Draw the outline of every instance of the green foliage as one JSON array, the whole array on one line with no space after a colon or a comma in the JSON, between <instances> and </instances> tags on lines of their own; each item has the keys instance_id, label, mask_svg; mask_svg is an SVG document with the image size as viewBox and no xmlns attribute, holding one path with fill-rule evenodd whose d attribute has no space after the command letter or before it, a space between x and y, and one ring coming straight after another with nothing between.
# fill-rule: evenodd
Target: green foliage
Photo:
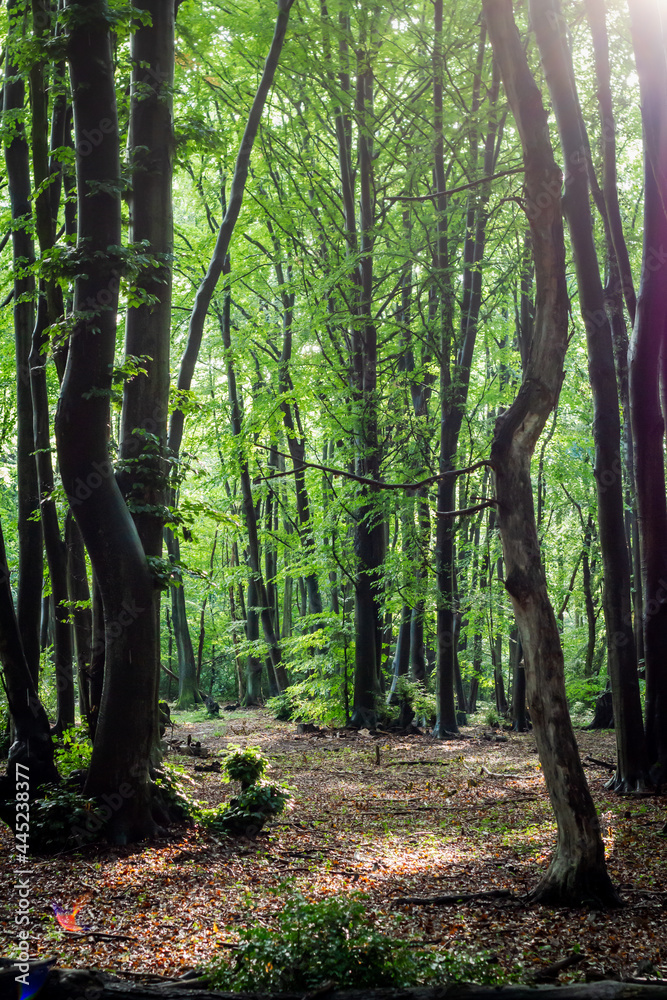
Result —
<instances>
[{"instance_id":1,"label":"green foliage","mask_svg":"<svg viewBox=\"0 0 667 1000\"><path fill-rule=\"evenodd\" d=\"M62 784L46 784L39 789L39 797L30 803L30 833L29 846L31 851L37 853L50 852L71 847L82 839L87 843L95 842L103 836L105 823L103 817L97 814L97 805L94 799L85 798L77 791Z\"/></svg>"},{"instance_id":2,"label":"green foliage","mask_svg":"<svg viewBox=\"0 0 667 1000\"><path fill-rule=\"evenodd\" d=\"M68 778L75 772L84 772L88 769L92 755L92 743L88 735L83 729L73 727L64 731L62 738L63 745L55 750L55 762L59 773L62 778Z\"/></svg>"},{"instance_id":3,"label":"green foliage","mask_svg":"<svg viewBox=\"0 0 667 1000\"><path fill-rule=\"evenodd\" d=\"M269 819L281 813L290 796L287 789L261 780L268 763L258 747L239 748L232 747L224 765L224 770L228 779L241 781L242 792L226 805L212 809L198 809L197 819L208 831L233 836L255 836Z\"/></svg>"},{"instance_id":4,"label":"green foliage","mask_svg":"<svg viewBox=\"0 0 667 1000\"><path fill-rule=\"evenodd\" d=\"M211 832L233 836L255 837L268 820L282 812L290 796L285 788L266 782L259 782L246 788L227 805L213 809L202 809L198 817L203 827Z\"/></svg>"},{"instance_id":5,"label":"green foliage","mask_svg":"<svg viewBox=\"0 0 667 1000\"><path fill-rule=\"evenodd\" d=\"M343 695L343 677L330 677L325 671L291 684L284 692L266 701L266 708L274 713L276 719L283 721L305 719L312 722L333 723L345 723Z\"/></svg>"},{"instance_id":6,"label":"green foliage","mask_svg":"<svg viewBox=\"0 0 667 1000\"><path fill-rule=\"evenodd\" d=\"M184 790L182 779L186 772L185 768L165 761L161 766L159 773L155 778L155 784L159 791L161 798L172 816L188 822L194 821L199 818L201 810L199 804L190 799Z\"/></svg>"},{"instance_id":7,"label":"green foliage","mask_svg":"<svg viewBox=\"0 0 667 1000\"><path fill-rule=\"evenodd\" d=\"M436 697L433 688L433 676L425 683L413 680L410 676L405 675L398 678L396 690L399 698L407 702L414 711L417 718L431 719L435 717L437 713Z\"/></svg>"},{"instance_id":8,"label":"green foliage","mask_svg":"<svg viewBox=\"0 0 667 1000\"><path fill-rule=\"evenodd\" d=\"M490 707L486 712L484 716L484 721L486 725L493 728L498 727L501 723L499 715L495 707Z\"/></svg>"},{"instance_id":9,"label":"green foliage","mask_svg":"<svg viewBox=\"0 0 667 1000\"><path fill-rule=\"evenodd\" d=\"M10 734L11 730L10 721L10 714L7 704L0 704L0 756L6 756L10 746Z\"/></svg>"},{"instance_id":10,"label":"green foliage","mask_svg":"<svg viewBox=\"0 0 667 1000\"><path fill-rule=\"evenodd\" d=\"M265 772L268 762L259 747L250 747L242 748L230 745L223 769L230 780L238 780L244 790L261 779Z\"/></svg>"},{"instance_id":11,"label":"green foliage","mask_svg":"<svg viewBox=\"0 0 667 1000\"><path fill-rule=\"evenodd\" d=\"M229 964L223 959L214 961L207 977L216 989L239 991L314 991L330 980L340 989L374 987L406 987L434 980L468 978L489 982L488 957L485 953L474 956L440 954L416 948L409 942L382 932L375 925L375 916L370 909L370 902L361 895L310 902L298 893L287 900L278 918L277 926L271 929L256 923L240 930L240 945Z\"/></svg>"}]
</instances>

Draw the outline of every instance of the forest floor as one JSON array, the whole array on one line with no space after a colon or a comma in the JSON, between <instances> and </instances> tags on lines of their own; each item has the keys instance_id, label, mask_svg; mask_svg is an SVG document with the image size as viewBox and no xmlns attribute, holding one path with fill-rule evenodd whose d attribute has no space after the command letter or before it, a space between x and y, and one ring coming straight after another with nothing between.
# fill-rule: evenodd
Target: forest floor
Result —
<instances>
[{"instance_id":1,"label":"forest floor","mask_svg":"<svg viewBox=\"0 0 667 1000\"><path fill-rule=\"evenodd\" d=\"M229 744L260 746L271 761L270 780L286 782L294 794L287 810L254 840L226 840L185 826L164 839L137 847L76 849L53 858L37 857L30 865L31 955L57 955L61 967L91 967L128 975L178 976L228 952L241 926L273 925L288 893L299 891L311 900L362 892L370 918L392 933L457 955L465 967L466 955L476 955L463 978L530 982L559 960L571 957L572 966L552 973L552 982L654 975L667 979L667 838L658 834L667 819L667 796L623 799L604 790L608 772L596 763L585 766L601 820L609 871L628 905L607 913L585 909L555 910L527 904L519 898L537 882L548 861L556 832L532 735L507 733L503 743L486 727L463 728L462 738L442 743L425 736L372 735L344 730L300 734L293 723L278 723L262 710L222 712L219 720L176 715L175 739L201 741L216 758ZM0 829L0 954L11 955L16 944L13 839L8 827ZM217 774L194 771L198 759L172 754L171 759L185 767L184 783L189 794L212 805L225 801L235 790ZM484 892L510 889L511 896L429 906L397 903L398 897ZM607 761L615 760L614 733L577 731L581 756ZM100 936L65 934L53 918L53 902L67 909L86 899L78 918Z\"/></svg>"}]
</instances>

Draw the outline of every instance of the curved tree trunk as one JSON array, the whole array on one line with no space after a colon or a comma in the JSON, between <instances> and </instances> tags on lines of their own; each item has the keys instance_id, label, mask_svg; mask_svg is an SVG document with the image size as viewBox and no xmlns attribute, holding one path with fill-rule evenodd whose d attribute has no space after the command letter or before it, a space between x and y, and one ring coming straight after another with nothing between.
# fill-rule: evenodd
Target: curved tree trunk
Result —
<instances>
[{"instance_id":1,"label":"curved tree trunk","mask_svg":"<svg viewBox=\"0 0 667 1000\"><path fill-rule=\"evenodd\" d=\"M156 830L151 808L152 792L149 776L149 758L154 739L151 723L155 689L153 662L155 635L153 619L154 585L138 533L114 476L108 449L109 401L115 346L119 277L122 255L116 249L120 244L120 170L115 88L107 5L101 0L92 8L81 0L66 0L69 17L68 56L74 110L78 203L78 252L83 263L76 283L73 322L65 373L55 423L62 481L92 563L103 604L105 633L104 685L91 763L85 787L87 796L113 795L119 804L108 820L107 835L118 843L146 837ZM118 794L122 786L129 794Z\"/></svg>"},{"instance_id":2,"label":"curved tree trunk","mask_svg":"<svg viewBox=\"0 0 667 1000\"><path fill-rule=\"evenodd\" d=\"M558 829L556 848L547 872L532 894L535 899L562 905L579 905L587 901L610 906L620 902L607 873L599 823L578 754L565 697L563 656L556 619L548 597L537 533L530 470L535 444L559 398L567 340L568 308L560 193L562 180L548 137L547 118L513 18L511 0L484 0L484 12L507 96L520 134L524 155L526 202L531 223L536 279L536 309L534 334L524 379L513 405L497 420L491 455L498 507L498 518L506 567L505 585L511 597L524 648L528 701L539 754Z\"/></svg>"}]
</instances>

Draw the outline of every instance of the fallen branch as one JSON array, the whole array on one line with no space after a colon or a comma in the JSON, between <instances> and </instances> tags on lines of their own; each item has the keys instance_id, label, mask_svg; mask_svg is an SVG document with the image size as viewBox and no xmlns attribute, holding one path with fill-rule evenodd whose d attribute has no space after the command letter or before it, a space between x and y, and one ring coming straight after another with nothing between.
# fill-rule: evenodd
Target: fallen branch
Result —
<instances>
[{"instance_id":1,"label":"fallen branch","mask_svg":"<svg viewBox=\"0 0 667 1000\"><path fill-rule=\"evenodd\" d=\"M469 893L452 894L430 897L396 897L393 901L394 905L406 904L415 905L452 905L458 903L463 903L476 900L489 900L498 898L513 899L521 898L516 896L509 890L502 889L500 890L494 890Z\"/></svg>"},{"instance_id":2,"label":"fallen branch","mask_svg":"<svg viewBox=\"0 0 667 1000\"><path fill-rule=\"evenodd\" d=\"M440 760L419 759L415 760L404 760L385 762L384 767L397 766L431 765L447 766L455 762L451 760Z\"/></svg>"},{"instance_id":3,"label":"fallen branch","mask_svg":"<svg viewBox=\"0 0 667 1000\"><path fill-rule=\"evenodd\" d=\"M584 759L584 764L589 763L603 768L612 772L616 772L616 765L612 763L594 758L588 754Z\"/></svg>"},{"instance_id":4,"label":"fallen branch","mask_svg":"<svg viewBox=\"0 0 667 1000\"><path fill-rule=\"evenodd\" d=\"M81 938L91 938L101 940L114 939L135 941L140 940L135 936L97 931L82 931L80 932L72 931L61 928L62 932L70 937Z\"/></svg>"},{"instance_id":5,"label":"fallen branch","mask_svg":"<svg viewBox=\"0 0 667 1000\"><path fill-rule=\"evenodd\" d=\"M545 986L533 987L515 984L499 987L485 987L474 984L450 983L429 987L343 990L333 989L326 993L327 1000L544 1000L667 1000L667 983L640 984L611 981L589 983L569 984L561 987ZM117 978L87 970L55 970L51 971L48 980L40 993L40 1000L83 1000L94 989L96 1000L181 1000L186 992L190 1000L303 1000L304 991L289 993L249 993L241 994L202 990L196 980L191 980L193 986L189 987L186 979L162 983L123 982ZM13 979L10 985L15 989Z\"/></svg>"},{"instance_id":6,"label":"fallen branch","mask_svg":"<svg viewBox=\"0 0 667 1000\"><path fill-rule=\"evenodd\" d=\"M536 972L534 979L536 983L556 979L561 972L579 963L585 958L584 954L572 952L567 956L555 962Z\"/></svg>"},{"instance_id":7,"label":"fallen branch","mask_svg":"<svg viewBox=\"0 0 667 1000\"><path fill-rule=\"evenodd\" d=\"M480 772L486 776L493 779L500 780L508 779L513 780L525 780L529 776L506 773L494 773L490 771L482 765Z\"/></svg>"}]
</instances>

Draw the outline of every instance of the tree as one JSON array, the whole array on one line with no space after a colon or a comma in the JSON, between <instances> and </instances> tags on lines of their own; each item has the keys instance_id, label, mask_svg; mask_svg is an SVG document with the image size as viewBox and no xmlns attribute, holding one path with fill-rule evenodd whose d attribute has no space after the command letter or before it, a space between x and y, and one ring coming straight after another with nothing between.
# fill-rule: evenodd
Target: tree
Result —
<instances>
[{"instance_id":1,"label":"tree","mask_svg":"<svg viewBox=\"0 0 667 1000\"><path fill-rule=\"evenodd\" d=\"M667 532L667 505L665 497L664 466L665 401L667 397L667 370L665 366L665 338L667 334L667 287L662 274L662 247L667 246L667 215L664 204L667 167L667 75L664 28L658 4L650 0L629 0L633 38L640 89L644 145L644 215L642 268L630 357L630 395L635 452L636 479L644 598L644 634L646 677L646 727L649 761L654 782L664 782L667 775L667 670L664 665L667 642L667 553L663 542Z\"/></svg>"},{"instance_id":2,"label":"tree","mask_svg":"<svg viewBox=\"0 0 667 1000\"><path fill-rule=\"evenodd\" d=\"M565 277L565 257L561 213L561 177L548 136L546 115L514 22L511 5L507 0L484 0L484 13L505 89L520 135L524 154L526 201L529 210L536 282L536 306L533 336L524 378L514 404L497 420L491 454L500 529L507 572L505 585L511 598L523 643L528 701L539 754L558 828L557 846L548 871L531 896L542 901L571 906L593 900L605 906L620 902L607 873L599 824L578 754L565 697L562 651L555 616L549 600L536 529L530 468L534 446L560 394L567 337L568 298Z\"/></svg>"},{"instance_id":3,"label":"tree","mask_svg":"<svg viewBox=\"0 0 667 1000\"><path fill-rule=\"evenodd\" d=\"M569 226L577 272L580 304L587 335L590 379L594 402L595 471L600 542L604 574L603 598L606 628L608 661L616 727L618 758L614 787L621 791L646 790L647 767L630 597L630 568L624 523L619 406L610 323L607 313L595 246L589 195L588 168L588 140L574 82L574 72L559 0L533 0L530 10L560 135L565 168L563 207Z\"/></svg>"},{"instance_id":4,"label":"tree","mask_svg":"<svg viewBox=\"0 0 667 1000\"><path fill-rule=\"evenodd\" d=\"M68 54L74 114L78 207L78 232L74 263L77 272L73 318L66 367L55 422L60 470L65 490L83 537L101 596L104 618L104 686L92 757L85 790L90 797L112 792L128 785L132 788L108 822L109 838L121 843L147 836L156 830L153 789L149 773L150 756L156 736L155 615L155 584L140 537L114 474L108 444L109 409L116 334L116 316L120 279L129 255L121 248L119 139L110 33L110 13L105 0L88 4L67 0Z\"/></svg>"}]
</instances>

